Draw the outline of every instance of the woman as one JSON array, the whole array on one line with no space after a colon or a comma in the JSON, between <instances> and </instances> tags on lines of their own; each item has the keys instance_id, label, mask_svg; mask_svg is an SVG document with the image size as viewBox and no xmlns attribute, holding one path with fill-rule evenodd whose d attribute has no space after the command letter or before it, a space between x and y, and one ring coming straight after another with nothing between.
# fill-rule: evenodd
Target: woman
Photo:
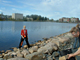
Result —
<instances>
[{"instance_id":1,"label":"woman","mask_svg":"<svg viewBox=\"0 0 80 60\"><path fill-rule=\"evenodd\" d=\"M80 42L78 37L75 37L74 45L73 43L74 49L75 49L80 47ZM77 23L76 28L79 29L79 24L78 25ZM76 46L77 46L77 47L76 48Z\"/></svg>"},{"instance_id":2,"label":"woman","mask_svg":"<svg viewBox=\"0 0 80 60\"><path fill-rule=\"evenodd\" d=\"M80 32L78 28L74 27L75 28L72 28L70 32L72 33L73 37L75 37L76 38L77 36L80 42ZM76 52L72 54L68 54L68 59L71 59L69 58L74 57L80 54L80 47Z\"/></svg>"},{"instance_id":3,"label":"woman","mask_svg":"<svg viewBox=\"0 0 80 60\"><path fill-rule=\"evenodd\" d=\"M27 46L28 44L28 49L30 46L28 40L28 35L26 27L27 26L23 26L23 29L21 31L21 40L19 46L19 48L21 48L24 40L25 39Z\"/></svg>"}]
</instances>

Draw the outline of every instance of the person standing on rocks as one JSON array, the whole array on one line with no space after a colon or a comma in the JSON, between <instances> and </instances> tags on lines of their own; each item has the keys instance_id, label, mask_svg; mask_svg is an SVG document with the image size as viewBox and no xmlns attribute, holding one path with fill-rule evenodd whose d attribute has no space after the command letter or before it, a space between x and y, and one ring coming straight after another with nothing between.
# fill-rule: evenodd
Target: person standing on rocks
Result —
<instances>
[{"instance_id":1,"label":"person standing on rocks","mask_svg":"<svg viewBox=\"0 0 80 60\"><path fill-rule=\"evenodd\" d=\"M79 44L80 42L80 33L78 28L74 27L73 27L70 32L71 32L74 37L78 37L79 39ZM80 47L76 52L72 54L68 54L69 57L67 58L70 59L71 57L75 57L75 56L80 54Z\"/></svg>"},{"instance_id":2,"label":"person standing on rocks","mask_svg":"<svg viewBox=\"0 0 80 60\"><path fill-rule=\"evenodd\" d=\"M75 37L75 40L73 46L74 49L79 48L80 46L79 38L77 37ZM79 25L78 23L76 26L76 28L80 30Z\"/></svg>"},{"instance_id":3,"label":"person standing on rocks","mask_svg":"<svg viewBox=\"0 0 80 60\"><path fill-rule=\"evenodd\" d=\"M25 39L27 46L28 44L28 49L30 46L28 40L28 35L27 30L25 25L24 25L22 30L21 31L21 40L19 46L19 48L21 48L24 40Z\"/></svg>"}]
</instances>

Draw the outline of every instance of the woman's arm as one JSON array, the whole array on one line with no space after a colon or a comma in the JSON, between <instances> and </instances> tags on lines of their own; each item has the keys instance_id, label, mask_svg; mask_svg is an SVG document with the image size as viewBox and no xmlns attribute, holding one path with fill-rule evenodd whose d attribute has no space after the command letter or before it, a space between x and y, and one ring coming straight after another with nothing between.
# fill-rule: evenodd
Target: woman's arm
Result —
<instances>
[{"instance_id":1,"label":"woman's arm","mask_svg":"<svg viewBox=\"0 0 80 60\"><path fill-rule=\"evenodd\" d=\"M68 59L70 59L70 58L80 54L80 48L73 54L69 54L68 57L69 55Z\"/></svg>"},{"instance_id":2,"label":"woman's arm","mask_svg":"<svg viewBox=\"0 0 80 60\"><path fill-rule=\"evenodd\" d=\"M20 36L24 39L23 35Z\"/></svg>"},{"instance_id":3,"label":"woman's arm","mask_svg":"<svg viewBox=\"0 0 80 60\"><path fill-rule=\"evenodd\" d=\"M22 36L23 32L21 29L21 36L24 40L23 34Z\"/></svg>"}]
</instances>

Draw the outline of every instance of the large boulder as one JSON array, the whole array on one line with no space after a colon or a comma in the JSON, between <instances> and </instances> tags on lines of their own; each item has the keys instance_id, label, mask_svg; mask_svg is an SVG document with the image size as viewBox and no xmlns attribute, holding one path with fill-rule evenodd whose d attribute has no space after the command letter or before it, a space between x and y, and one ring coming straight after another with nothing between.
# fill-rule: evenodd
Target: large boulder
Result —
<instances>
[{"instance_id":1,"label":"large boulder","mask_svg":"<svg viewBox=\"0 0 80 60\"><path fill-rule=\"evenodd\" d=\"M54 43L50 42L49 43L42 47L38 49L38 52L48 53L52 53L55 49L54 48L55 45L57 49L58 49L56 45Z\"/></svg>"},{"instance_id":2,"label":"large boulder","mask_svg":"<svg viewBox=\"0 0 80 60\"><path fill-rule=\"evenodd\" d=\"M17 57L19 57L23 58L25 56L23 54L19 53L18 52Z\"/></svg>"},{"instance_id":3,"label":"large boulder","mask_svg":"<svg viewBox=\"0 0 80 60\"><path fill-rule=\"evenodd\" d=\"M12 58L12 56L8 54L5 54L3 58L6 59Z\"/></svg>"},{"instance_id":4,"label":"large boulder","mask_svg":"<svg viewBox=\"0 0 80 60\"><path fill-rule=\"evenodd\" d=\"M2 54L0 54L0 58L2 58Z\"/></svg>"},{"instance_id":5,"label":"large boulder","mask_svg":"<svg viewBox=\"0 0 80 60\"><path fill-rule=\"evenodd\" d=\"M69 38L65 37L58 37L59 41L59 42L63 43L69 41Z\"/></svg>"},{"instance_id":6,"label":"large boulder","mask_svg":"<svg viewBox=\"0 0 80 60\"><path fill-rule=\"evenodd\" d=\"M11 58L6 60L28 60L28 59L17 57L15 58Z\"/></svg>"},{"instance_id":7,"label":"large boulder","mask_svg":"<svg viewBox=\"0 0 80 60\"><path fill-rule=\"evenodd\" d=\"M49 55L48 60L53 60L52 56L50 56Z\"/></svg>"},{"instance_id":8,"label":"large boulder","mask_svg":"<svg viewBox=\"0 0 80 60\"><path fill-rule=\"evenodd\" d=\"M12 56L13 57L17 57L17 53L15 52L9 52L8 54Z\"/></svg>"},{"instance_id":9,"label":"large boulder","mask_svg":"<svg viewBox=\"0 0 80 60\"><path fill-rule=\"evenodd\" d=\"M3 50L1 51L0 52L2 53L6 52Z\"/></svg>"},{"instance_id":10,"label":"large boulder","mask_svg":"<svg viewBox=\"0 0 80 60\"><path fill-rule=\"evenodd\" d=\"M34 46L30 48L29 51L30 53L37 52L38 48L38 46Z\"/></svg>"},{"instance_id":11,"label":"large boulder","mask_svg":"<svg viewBox=\"0 0 80 60\"><path fill-rule=\"evenodd\" d=\"M58 52L54 52L53 55L54 57L58 57L59 55L59 53Z\"/></svg>"},{"instance_id":12,"label":"large boulder","mask_svg":"<svg viewBox=\"0 0 80 60\"><path fill-rule=\"evenodd\" d=\"M55 43L59 48L60 44L60 43L58 39L54 39L54 38L50 41L53 43Z\"/></svg>"},{"instance_id":13,"label":"large boulder","mask_svg":"<svg viewBox=\"0 0 80 60\"><path fill-rule=\"evenodd\" d=\"M68 33L64 35L64 37L73 38L73 35L70 33Z\"/></svg>"},{"instance_id":14,"label":"large boulder","mask_svg":"<svg viewBox=\"0 0 80 60\"><path fill-rule=\"evenodd\" d=\"M24 56L24 57L29 54L29 51L28 50L24 50L21 52Z\"/></svg>"},{"instance_id":15,"label":"large boulder","mask_svg":"<svg viewBox=\"0 0 80 60\"><path fill-rule=\"evenodd\" d=\"M15 47L15 48L12 49L15 51L15 52L19 50Z\"/></svg>"},{"instance_id":16,"label":"large boulder","mask_svg":"<svg viewBox=\"0 0 80 60\"><path fill-rule=\"evenodd\" d=\"M26 59L33 60L44 60L43 55L44 54L37 52L35 52L31 54L25 56Z\"/></svg>"},{"instance_id":17,"label":"large boulder","mask_svg":"<svg viewBox=\"0 0 80 60\"><path fill-rule=\"evenodd\" d=\"M61 56L63 57L59 57L59 60L66 60L65 56Z\"/></svg>"},{"instance_id":18,"label":"large boulder","mask_svg":"<svg viewBox=\"0 0 80 60\"><path fill-rule=\"evenodd\" d=\"M13 52L10 50L8 50L4 53Z\"/></svg>"},{"instance_id":19,"label":"large boulder","mask_svg":"<svg viewBox=\"0 0 80 60\"><path fill-rule=\"evenodd\" d=\"M15 54L21 53L21 51L19 50L15 52L17 53Z\"/></svg>"},{"instance_id":20,"label":"large boulder","mask_svg":"<svg viewBox=\"0 0 80 60\"><path fill-rule=\"evenodd\" d=\"M0 60L5 60L2 58L0 58Z\"/></svg>"}]
</instances>

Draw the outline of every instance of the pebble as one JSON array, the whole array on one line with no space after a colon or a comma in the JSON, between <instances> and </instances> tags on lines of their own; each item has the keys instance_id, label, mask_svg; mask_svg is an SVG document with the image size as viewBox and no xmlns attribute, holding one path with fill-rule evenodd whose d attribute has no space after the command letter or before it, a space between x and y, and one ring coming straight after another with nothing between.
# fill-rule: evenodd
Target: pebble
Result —
<instances>
[{"instance_id":1,"label":"pebble","mask_svg":"<svg viewBox=\"0 0 80 60\"><path fill-rule=\"evenodd\" d=\"M25 49L29 47L26 45L23 46Z\"/></svg>"},{"instance_id":2,"label":"pebble","mask_svg":"<svg viewBox=\"0 0 80 60\"><path fill-rule=\"evenodd\" d=\"M59 57L59 53L57 52L55 52L53 53L54 57Z\"/></svg>"}]
</instances>

